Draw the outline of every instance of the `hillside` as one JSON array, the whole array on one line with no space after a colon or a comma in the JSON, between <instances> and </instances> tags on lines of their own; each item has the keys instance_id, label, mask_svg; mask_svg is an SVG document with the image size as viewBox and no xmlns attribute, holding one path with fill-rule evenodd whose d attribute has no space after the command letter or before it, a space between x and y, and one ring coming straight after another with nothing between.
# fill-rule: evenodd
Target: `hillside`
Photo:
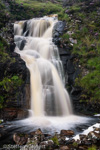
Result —
<instances>
[{"instance_id":1,"label":"hillside","mask_svg":"<svg viewBox=\"0 0 100 150\"><path fill-rule=\"evenodd\" d=\"M84 108L84 105L86 110L86 105L88 105L87 109L91 111L92 111L92 106L94 107L96 111L99 111L100 97L100 91L99 93L100 87L100 79L99 81L100 75L100 1L82 1L84 2L75 3L74 5L70 6L68 6L67 4L65 13L67 13L69 17L69 19L67 23L67 27L66 32L63 36L63 42L70 46L71 48L71 53L75 55L74 63L80 68L81 72L78 77L76 77L74 84L77 87L81 87L82 92L80 98L79 97L81 105L82 103L84 104L83 106Z\"/></svg>"}]
</instances>

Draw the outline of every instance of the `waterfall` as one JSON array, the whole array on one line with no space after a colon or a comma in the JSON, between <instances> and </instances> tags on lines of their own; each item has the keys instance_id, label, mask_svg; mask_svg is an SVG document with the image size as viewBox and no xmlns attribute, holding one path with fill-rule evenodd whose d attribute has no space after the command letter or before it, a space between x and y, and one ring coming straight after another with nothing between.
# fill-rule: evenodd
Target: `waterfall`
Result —
<instances>
[{"instance_id":1,"label":"waterfall","mask_svg":"<svg viewBox=\"0 0 100 150\"><path fill-rule=\"evenodd\" d=\"M14 34L15 34L14 38L16 46L15 51L16 53L20 54L20 57L25 61L26 65L30 72L30 76L31 96L31 105L30 107L33 112L33 116L67 116L71 114L72 114L72 108L69 96L67 91L66 91L64 86L65 82L63 68L62 63L60 59L57 46L52 42L52 36L53 28L57 22L58 20L56 15L53 15L53 17L45 17L41 18L31 19L27 21L23 21L15 22L14 27Z\"/></svg>"}]
</instances>

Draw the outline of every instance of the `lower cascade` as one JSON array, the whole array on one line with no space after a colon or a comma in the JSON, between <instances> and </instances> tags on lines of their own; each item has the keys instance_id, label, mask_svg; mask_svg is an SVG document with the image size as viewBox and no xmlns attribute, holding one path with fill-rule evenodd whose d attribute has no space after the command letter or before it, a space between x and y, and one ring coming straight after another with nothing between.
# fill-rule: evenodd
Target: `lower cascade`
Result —
<instances>
[{"instance_id":1,"label":"lower cascade","mask_svg":"<svg viewBox=\"0 0 100 150\"><path fill-rule=\"evenodd\" d=\"M52 39L53 29L58 20L56 14L51 17L35 18L31 19L27 21L21 21L15 22L14 27L14 34L15 34L14 38L16 46L15 51L16 53L20 54L20 57L25 61L26 65L30 72L30 76L31 96L31 105L30 107L33 113L32 114L37 117L44 116L67 116L71 114L72 114L72 108L69 96L64 86L65 83L62 63L60 59L57 46L52 42Z\"/></svg>"}]
</instances>

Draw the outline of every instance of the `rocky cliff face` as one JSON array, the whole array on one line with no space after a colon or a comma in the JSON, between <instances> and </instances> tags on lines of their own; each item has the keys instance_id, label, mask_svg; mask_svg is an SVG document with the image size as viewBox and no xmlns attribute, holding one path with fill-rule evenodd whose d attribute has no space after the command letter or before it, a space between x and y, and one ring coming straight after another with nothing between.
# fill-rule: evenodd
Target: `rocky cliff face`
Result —
<instances>
[{"instance_id":1,"label":"rocky cliff face","mask_svg":"<svg viewBox=\"0 0 100 150\"><path fill-rule=\"evenodd\" d=\"M26 95L29 95L26 93L26 89L29 89L30 85L29 86L29 81L27 77L27 74L29 74L24 62L21 60L18 54L14 53L15 44L14 43L14 30L13 24L16 19L12 16L10 6L9 1L4 1L0 2L1 12L2 10L3 15L0 16L1 23L0 29L1 27L0 36L0 67L1 65L0 70L1 74L0 75L0 111L0 118L4 119L5 120L11 120L16 118L20 118L20 119L26 116L27 112L27 111L24 109L29 108L29 104L28 104L26 99Z\"/></svg>"}]
</instances>

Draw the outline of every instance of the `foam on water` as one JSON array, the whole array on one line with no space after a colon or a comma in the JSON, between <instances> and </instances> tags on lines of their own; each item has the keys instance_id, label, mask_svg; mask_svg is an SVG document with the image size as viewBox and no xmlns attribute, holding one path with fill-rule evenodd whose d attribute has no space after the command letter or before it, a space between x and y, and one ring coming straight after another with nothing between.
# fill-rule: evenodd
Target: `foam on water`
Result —
<instances>
[{"instance_id":1,"label":"foam on water","mask_svg":"<svg viewBox=\"0 0 100 150\"><path fill-rule=\"evenodd\" d=\"M44 132L44 129L46 133L50 133L52 134L56 132L58 132L59 134L60 130L64 129L67 130L73 128L78 125L86 123L90 120L91 120L90 118L77 116L75 115L69 115L71 116L63 117L31 117L23 120L17 121L14 123L18 125L18 126L20 125L22 126L33 127L33 130L35 130L39 128L41 128Z\"/></svg>"},{"instance_id":2,"label":"foam on water","mask_svg":"<svg viewBox=\"0 0 100 150\"><path fill-rule=\"evenodd\" d=\"M100 128L100 123L98 123L94 124L94 125L89 127L89 128L85 130L80 134L87 135L88 135L88 133L94 130L94 126L96 128ZM79 133L78 135L77 135L72 139L75 139L77 141L79 139L80 139ZM68 140L67 138L66 140Z\"/></svg>"}]
</instances>

